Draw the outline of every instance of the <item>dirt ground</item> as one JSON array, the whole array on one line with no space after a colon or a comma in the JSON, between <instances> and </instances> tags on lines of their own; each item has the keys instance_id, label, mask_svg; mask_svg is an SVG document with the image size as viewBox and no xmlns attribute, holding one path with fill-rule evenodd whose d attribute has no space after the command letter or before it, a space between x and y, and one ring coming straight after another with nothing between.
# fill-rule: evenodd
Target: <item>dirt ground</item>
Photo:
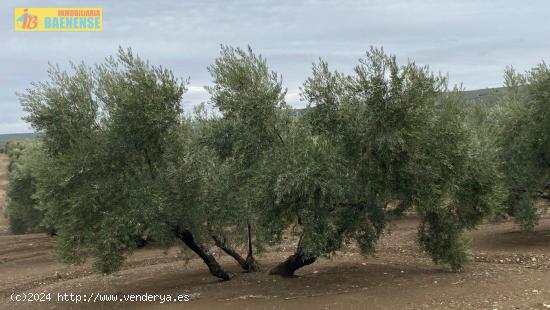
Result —
<instances>
[{"instance_id":1,"label":"dirt ground","mask_svg":"<svg viewBox=\"0 0 550 310\"><path fill-rule=\"evenodd\" d=\"M222 282L209 275L204 265L195 259L186 262L178 258L179 249L175 248L165 251L151 247L142 248L129 257L122 270L112 275L105 276L92 273L89 263L82 266L64 266L55 262L52 252L52 239L43 234L15 236L7 234L5 219L0 215L0 309L181 309L442 309L550 309L550 217L543 217L535 233L520 233L517 226L511 221L494 224L485 224L467 234L472 241L472 260L464 273L452 273L442 266L434 265L424 252L419 250L415 242L415 236L418 220L414 217L407 217L394 222L379 244L379 249L375 257L362 257L351 247L329 259L323 259L300 270L296 278L283 278L262 273L242 274L234 262L219 253L220 262L237 275L232 281ZM258 257L265 271L291 253L292 244L287 244ZM120 301L131 294L142 296L155 295L185 296L188 302L158 302L142 302ZM7 158L0 156L0 198L5 195ZM26 301L11 301L17 294L42 298L50 294L51 302ZM75 303L76 298L115 296L120 300L107 302L82 301ZM73 301L58 301L59 294L73 294ZM1 198L0 208L4 206Z\"/></svg>"}]
</instances>

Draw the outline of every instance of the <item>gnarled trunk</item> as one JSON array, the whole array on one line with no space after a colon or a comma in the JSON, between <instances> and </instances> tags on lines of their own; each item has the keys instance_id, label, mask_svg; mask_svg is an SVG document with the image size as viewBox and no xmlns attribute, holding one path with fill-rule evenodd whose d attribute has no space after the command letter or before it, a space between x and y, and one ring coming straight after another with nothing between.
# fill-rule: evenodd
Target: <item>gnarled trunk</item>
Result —
<instances>
[{"instance_id":1,"label":"gnarled trunk","mask_svg":"<svg viewBox=\"0 0 550 310\"><path fill-rule=\"evenodd\" d=\"M221 240L216 236L213 235L212 237L215 243L215 245L225 252L227 254L236 260L239 265L245 270L247 270L246 265L246 261L241 255L228 245L225 239Z\"/></svg>"},{"instance_id":2,"label":"gnarled trunk","mask_svg":"<svg viewBox=\"0 0 550 310\"><path fill-rule=\"evenodd\" d=\"M311 264L316 261L317 257L311 256L306 256L303 252L300 244L301 240L300 241L297 248L294 254L290 256L284 261L270 270L269 275L279 275L285 277L292 277L295 271L303 267Z\"/></svg>"},{"instance_id":3,"label":"gnarled trunk","mask_svg":"<svg viewBox=\"0 0 550 310\"><path fill-rule=\"evenodd\" d=\"M256 260L253 255L253 247L252 240L251 225L249 222L247 227L248 231L248 253L247 257L246 262L247 271L252 272L257 272L261 271L260 265L259 264Z\"/></svg>"},{"instance_id":4,"label":"gnarled trunk","mask_svg":"<svg viewBox=\"0 0 550 310\"><path fill-rule=\"evenodd\" d=\"M222 268L211 253L203 246L195 241L193 235L190 230L185 229L181 229L178 225L175 229L175 233L177 237L181 240L193 251L199 256L208 267L211 274L221 279L225 280L229 280L234 276Z\"/></svg>"},{"instance_id":5,"label":"gnarled trunk","mask_svg":"<svg viewBox=\"0 0 550 310\"><path fill-rule=\"evenodd\" d=\"M148 240L139 235L134 235L133 238L135 242L137 248L141 248L148 244Z\"/></svg>"},{"instance_id":6,"label":"gnarled trunk","mask_svg":"<svg viewBox=\"0 0 550 310\"><path fill-rule=\"evenodd\" d=\"M221 249L227 254L234 258L241 267L244 270L248 272L255 272L260 271L260 267L253 255L252 239L251 232L251 227L248 223L248 254L246 260L237 252L228 245L225 239L221 240L217 237L213 235L212 237L216 245Z\"/></svg>"}]
</instances>

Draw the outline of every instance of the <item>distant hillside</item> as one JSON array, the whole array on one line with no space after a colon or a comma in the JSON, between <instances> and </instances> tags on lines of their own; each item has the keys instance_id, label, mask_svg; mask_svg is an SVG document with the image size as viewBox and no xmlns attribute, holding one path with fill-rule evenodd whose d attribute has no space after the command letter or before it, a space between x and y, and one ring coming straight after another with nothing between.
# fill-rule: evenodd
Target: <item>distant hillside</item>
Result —
<instances>
[{"instance_id":1,"label":"distant hillside","mask_svg":"<svg viewBox=\"0 0 550 310\"><path fill-rule=\"evenodd\" d=\"M506 89L505 87L502 87L498 88L492 88L480 89L476 90L464 91L464 95L467 100L478 101L479 101L483 100L484 102L493 103L501 96L505 94Z\"/></svg>"},{"instance_id":2,"label":"distant hillside","mask_svg":"<svg viewBox=\"0 0 550 310\"><path fill-rule=\"evenodd\" d=\"M482 101L486 103L492 104L496 102L497 99L505 94L506 88L504 87L497 88L489 88L474 90L464 91L463 93L466 100L474 102L478 101ZM302 108L300 109L292 109L292 116L299 116L303 114L306 108Z\"/></svg>"},{"instance_id":3,"label":"distant hillside","mask_svg":"<svg viewBox=\"0 0 550 310\"><path fill-rule=\"evenodd\" d=\"M13 134L0 134L0 150L5 144L5 143L11 140L31 139L34 139L37 135L34 133L17 133Z\"/></svg>"}]
</instances>

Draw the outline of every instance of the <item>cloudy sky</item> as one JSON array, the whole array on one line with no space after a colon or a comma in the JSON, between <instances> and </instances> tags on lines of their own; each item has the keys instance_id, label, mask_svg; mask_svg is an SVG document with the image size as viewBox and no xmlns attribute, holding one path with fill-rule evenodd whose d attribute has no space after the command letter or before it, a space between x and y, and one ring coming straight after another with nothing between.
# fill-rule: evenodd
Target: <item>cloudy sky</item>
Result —
<instances>
[{"instance_id":1,"label":"cloudy sky","mask_svg":"<svg viewBox=\"0 0 550 310\"><path fill-rule=\"evenodd\" d=\"M25 114L21 109L15 92L21 92L33 81L45 80L48 61L65 66L69 61L93 64L116 52L118 46L131 47L142 57L172 69L177 76L190 78L190 89L184 98L186 109L208 98L202 87L211 83L206 68L218 54L220 44L243 46L249 45L267 58L272 68L281 74L288 89L287 101L294 106L303 106L298 94L301 83L309 75L312 63L321 57L327 60L333 69L349 72L370 46L383 46L386 51L396 55L403 63L409 59L421 64L428 64L433 70L448 73L452 84L461 83L467 89L501 86L503 69L510 64L521 70L527 70L542 60L550 61L550 1L462 0L334 1L311 0L307 1L280 0L276 1L207 1L203 0L169 1L131 1L121 0L99 1L29 1L1 0L0 6L0 133L29 132L30 128L20 118ZM102 7L104 15L103 33L22 33L13 31L13 11L14 7Z\"/></svg>"}]
</instances>

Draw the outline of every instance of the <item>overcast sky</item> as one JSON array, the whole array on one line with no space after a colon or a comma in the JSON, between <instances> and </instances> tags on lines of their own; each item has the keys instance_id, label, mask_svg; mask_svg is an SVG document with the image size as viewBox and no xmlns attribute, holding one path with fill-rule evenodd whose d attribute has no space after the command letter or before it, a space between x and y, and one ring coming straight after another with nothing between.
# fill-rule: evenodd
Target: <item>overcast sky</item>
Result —
<instances>
[{"instance_id":1,"label":"overcast sky","mask_svg":"<svg viewBox=\"0 0 550 310\"><path fill-rule=\"evenodd\" d=\"M421 64L428 64L433 70L448 73L452 84L462 83L466 90L500 86L505 65L513 65L520 70L527 70L542 60L550 60L550 1L475 1L457 0L417 1L408 0L390 1L291 1L200 1L127 1L121 0L99 1L27 1L1 0L0 5L0 133L30 132L30 128L20 119L24 115L14 92L25 90L31 82L45 79L48 62L65 65L70 61L93 64L116 52L118 46L129 47L152 63L167 66L178 76L190 79L190 91L183 97L186 110L208 98L202 87L211 81L206 68L218 54L220 44L251 47L266 57L271 67L281 74L288 90L287 101L293 106L305 106L299 100L298 89L305 78L310 74L311 64L321 57L327 60L333 69L349 72L370 46L383 46L386 51L396 55L402 63L409 59ZM14 7L102 7L104 16L103 33L29 33L13 32L13 11Z\"/></svg>"}]
</instances>

